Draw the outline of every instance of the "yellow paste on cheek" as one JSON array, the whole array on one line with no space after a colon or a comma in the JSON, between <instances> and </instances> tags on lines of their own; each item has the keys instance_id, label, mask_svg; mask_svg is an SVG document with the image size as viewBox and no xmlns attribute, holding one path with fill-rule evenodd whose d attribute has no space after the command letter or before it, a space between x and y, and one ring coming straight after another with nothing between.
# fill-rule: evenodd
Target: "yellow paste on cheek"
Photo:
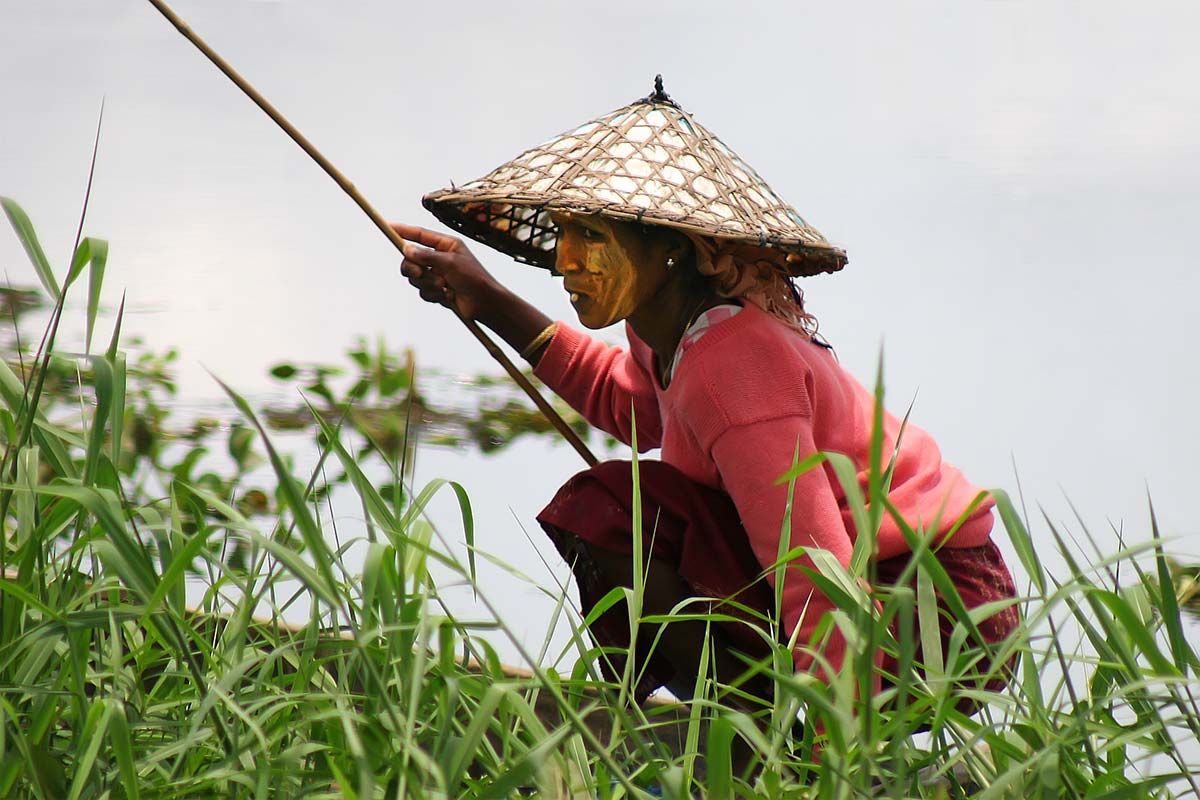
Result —
<instances>
[{"instance_id":1,"label":"yellow paste on cheek","mask_svg":"<svg viewBox=\"0 0 1200 800\"><path fill-rule=\"evenodd\" d=\"M626 250L610 232L604 242L589 243L585 263L585 270L589 275L594 289L591 295L593 306L590 313L602 321L596 323L596 327L605 327L630 316L637 309L637 270Z\"/></svg>"}]
</instances>

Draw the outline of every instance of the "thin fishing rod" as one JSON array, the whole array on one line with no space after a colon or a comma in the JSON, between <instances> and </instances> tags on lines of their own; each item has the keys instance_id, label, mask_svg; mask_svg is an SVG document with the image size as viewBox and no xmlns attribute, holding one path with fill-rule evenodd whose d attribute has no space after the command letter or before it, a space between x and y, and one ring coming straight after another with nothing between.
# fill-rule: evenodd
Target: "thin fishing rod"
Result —
<instances>
[{"instance_id":1,"label":"thin fishing rod","mask_svg":"<svg viewBox=\"0 0 1200 800\"><path fill-rule=\"evenodd\" d=\"M264 97L207 44L162 0L148 0L176 29L198 49L261 109L343 189L402 254L405 242L347 178L294 126ZM451 305L451 310L515 382L521 387L547 419L583 458L589 466L594 466L598 461L577 434L474 320L463 317L455 305Z\"/></svg>"}]
</instances>

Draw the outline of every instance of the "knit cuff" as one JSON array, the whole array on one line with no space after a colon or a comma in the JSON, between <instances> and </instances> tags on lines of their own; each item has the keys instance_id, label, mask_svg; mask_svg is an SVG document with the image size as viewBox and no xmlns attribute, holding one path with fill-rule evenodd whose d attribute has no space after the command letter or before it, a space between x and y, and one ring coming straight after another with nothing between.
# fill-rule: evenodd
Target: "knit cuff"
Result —
<instances>
[{"instance_id":1,"label":"knit cuff","mask_svg":"<svg viewBox=\"0 0 1200 800\"><path fill-rule=\"evenodd\" d=\"M556 391L562 384L569 371L570 363L587 340L587 336L559 320L554 335L547 345L533 372L536 377L548 386Z\"/></svg>"}]
</instances>

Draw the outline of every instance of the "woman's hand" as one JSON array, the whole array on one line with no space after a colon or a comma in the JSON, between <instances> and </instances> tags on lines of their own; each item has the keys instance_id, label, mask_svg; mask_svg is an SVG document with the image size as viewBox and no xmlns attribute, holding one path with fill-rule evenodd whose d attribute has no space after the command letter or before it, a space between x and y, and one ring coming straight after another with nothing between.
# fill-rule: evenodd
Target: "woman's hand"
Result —
<instances>
[{"instance_id":1,"label":"woman's hand","mask_svg":"<svg viewBox=\"0 0 1200 800\"><path fill-rule=\"evenodd\" d=\"M514 349L520 353L552 322L547 316L497 282L470 252L462 241L457 238L412 225L393 223L392 227L406 242L401 272L420 293L423 300L456 309L463 318L477 321L489 327ZM525 356L536 360L545 347Z\"/></svg>"},{"instance_id":2,"label":"woman's hand","mask_svg":"<svg viewBox=\"0 0 1200 800\"><path fill-rule=\"evenodd\" d=\"M419 292L422 300L456 308L462 317L473 320L490 316L505 290L479 262L460 239L412 225L392 222L392 227L406 242L400 271Z\"/></svg>"}]
</instances>

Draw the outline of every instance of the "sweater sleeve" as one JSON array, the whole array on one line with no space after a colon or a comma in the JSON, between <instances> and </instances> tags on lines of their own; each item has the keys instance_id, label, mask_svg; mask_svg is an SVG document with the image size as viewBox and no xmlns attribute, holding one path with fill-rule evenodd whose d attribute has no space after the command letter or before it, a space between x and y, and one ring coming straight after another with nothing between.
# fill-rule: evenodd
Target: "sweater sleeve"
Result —
<instances>
[{"instance_id":1,"label":"sweater sleeve","mask_svg":"<svg viewBox=\"0 0 1200 800\"><path fill-rule=\"evenodd\" d=\"M535 368L533 373L596 427L609 433L625 444L631 444L634 413L636 417L638 451L643 452L661 446L662 426L659 408L651 376L632 354L619 347L609 346L559 321L557 330Z\"/></svg>"},{"instance_id":2,"label":"sweater sleeve","mask_svg":"<svg viewBox=\"0 0 1200 800\"><path fill-rule=\"evenodd\" d=\"M815 452L810 416L793 414L729 427L713 441L710 452L725 487L738 510L752 548L760 564L766 569L778 560L789 484L774 485L777 478L789 470L798 444L800 461ZM853 545L845 529L839 506L824 469L818 466L795 479L789 547L821 548L830 552L845 568L849 566ZM806 556L793 560L785 571L781 612L784 633L790 635L799 627L795 657L796 671L812 671L815 665L808 643L823 615L835 606L799 567L815 567L811 558ZM835 627L822 654L835 672L841 668L846 642ZM772 569L767 578L774 587L776 575Z\"/></svg>"}]
</instances>

